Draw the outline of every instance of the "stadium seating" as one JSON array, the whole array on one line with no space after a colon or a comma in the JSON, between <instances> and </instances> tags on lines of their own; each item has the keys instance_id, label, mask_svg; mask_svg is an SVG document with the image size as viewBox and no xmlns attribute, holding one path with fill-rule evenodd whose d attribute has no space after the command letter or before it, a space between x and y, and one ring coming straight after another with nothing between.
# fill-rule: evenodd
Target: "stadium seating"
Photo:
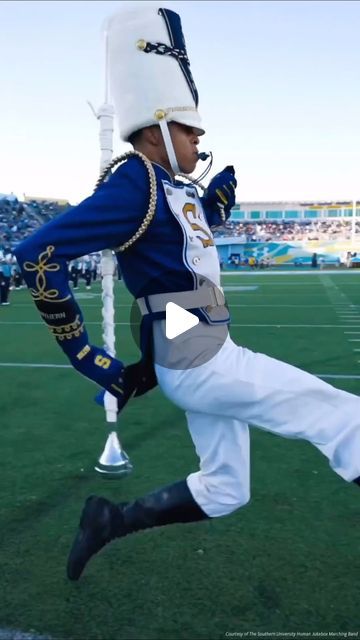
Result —
<instances>
[{"instance_id":1,"label":"stadium seating","mask_svg":"<svg viewBox=\"0 0 360 640\"><path fill-rule=\"evenodd\" d=\"M244 242L282 242L312 240L350 240L352 229L350 218L335 219L305 220L298 221L290 220L269 221L265 220L253 221L235 221L230 219L222 226L215 228L213 232L215 238L234 237ZM35 199L26 198L24 202L20 202L14 195L0 195L0 245L8 246L11 250L24 238L41 225L65 210L71 205L65 201L55 201L43 199ZM360 218L356 223L356 233L360 235Z\"/></svg>"},{"instance_id":2,"label":"stadium seating","mask_svg":"<svg viewBox=\"0 0 360 640\"><path fill-rule=\"evenodd\" d=\"M333 220L323 220L297 222L293 221L267 222L268 221L249 222L245 221L241 222L228 221L223 227L217 227L214 231L214 237L234 237L239 238L244 242L263 242L276 241L280 242L312 240L351 240L351 219ZM356 233L360 233L360 220L356 222Z\"/></svg>"}]
</instances>

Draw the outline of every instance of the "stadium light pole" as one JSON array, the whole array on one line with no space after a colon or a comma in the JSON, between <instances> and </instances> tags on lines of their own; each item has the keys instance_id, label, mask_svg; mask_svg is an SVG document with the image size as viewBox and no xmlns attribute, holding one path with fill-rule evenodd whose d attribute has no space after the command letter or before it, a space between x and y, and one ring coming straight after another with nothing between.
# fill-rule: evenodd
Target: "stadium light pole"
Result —
<instances>
[{"instance_id":1,"label":"stadium light pole","mask_svg":"<svg viewBox=\"0 0 360 640\"><path fill-rule=\"evenodd\" d=\"M132 471L132 465L126 453L122 448L116 427L118 419L117 400L113 395L106 391L104 397L104 407L109 431L104 449L98 460L95 470L104 477L113 478L122 476ZM116 269L116 261L112 250L108 249L101 252L102 298L102 323L104 346L105 350L112 356L116 356L115 343L115 334L114 277ZM99 132L100 150L100 174L112 160L113 150L113 131L114 109L109 100L108 53L108 37L105 29L105 97L104 102L97 112L91 107L99 122L100 128Z\"/></svg>"}]
</instances>

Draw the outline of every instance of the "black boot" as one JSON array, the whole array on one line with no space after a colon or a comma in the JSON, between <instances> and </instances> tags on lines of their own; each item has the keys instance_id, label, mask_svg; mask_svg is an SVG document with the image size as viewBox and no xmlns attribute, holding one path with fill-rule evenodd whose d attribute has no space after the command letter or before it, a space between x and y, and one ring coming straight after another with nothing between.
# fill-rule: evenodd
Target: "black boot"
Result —
<instances>
[{"instance_id":1,"label":"black boot","mask_svg":"<svg viewBox=\"0 0 360 640\"><path fill-rule=\"evenodd\" d=\"M67 575L70 580L78 580L89 559L114 538L123 537L129 534L143 529L175 523L183 523L202 520L208 517L194 500L185 480L182 480L129 503L122 503L117 505L102 497L90 496L86 501L80 520L80 527L73 544L69 556L67 566Z\"/></svg>"}]
</instances>

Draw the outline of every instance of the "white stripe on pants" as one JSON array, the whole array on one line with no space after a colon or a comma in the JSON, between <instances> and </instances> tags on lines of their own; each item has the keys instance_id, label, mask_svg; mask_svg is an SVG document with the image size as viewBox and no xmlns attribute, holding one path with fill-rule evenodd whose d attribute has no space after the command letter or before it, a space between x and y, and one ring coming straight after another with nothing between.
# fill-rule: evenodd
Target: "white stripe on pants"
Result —
<instances>
[{"instance_id":1,"label":"white stripe on pants","mask_svg":"<svg viewBox=\"0 0 360 640\"><path fill-rule=\"evenodd\" d=\"M235 494L239 499L239 503L245 504L249 491L248 482L249 452L247 424L254 424L268 431L290 438L300 438L310 442L326 455L333 470L346 480L351 481L360 475L360 401L359 397L336 388L308 373L288 364L238 346L229 337L218 354L204 365L184 371L155 366L160 386L167 397L187 412L189 427L200 461L200 471L189 476L189 486L196 500L208 515L224 515L227 504L229 512L240 505L230 507L236 503ZM233 489L238 482L239 489Z\"/></svg>"}]
</instances>

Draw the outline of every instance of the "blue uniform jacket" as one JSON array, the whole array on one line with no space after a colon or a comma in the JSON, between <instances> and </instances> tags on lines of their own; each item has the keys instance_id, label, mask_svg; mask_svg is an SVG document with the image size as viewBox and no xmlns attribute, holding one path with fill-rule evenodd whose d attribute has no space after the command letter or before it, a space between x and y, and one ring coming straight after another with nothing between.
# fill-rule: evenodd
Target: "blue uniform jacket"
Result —
<instances>
[{"instance_id":1,"label":"blue uniform jacket","mask_svg":"<svg viewBox=\"0 0 360 640\"><path fill-rule=\"evenodd\" d=\"M15 253L26 283L43 318L66 353L71 357L72 341L64 340L61 334L64 328L73 337L74 349L78 350L88 343L81 310L74 297L69 283L68 262L81 256L106 249L115 249L127 241L139 228L148 209L150 192L148 173L142 161L134 156L121 165L91 196L43 226L18 246ZM157 204L155 216L144 234L127 250L116 255L126 287L135 298L152 294L194 289L194 275L190 266L184 263L184 236L181 227L172 214L165 196L163 181L172 182L169 174L159 165L153 164L157 181ZM151 329L148 319L142 323L142 350L143 356L148 349ZM209 226L220 223L219 212L206 207L204 200L203 207ZM193 309L200 319L207 322L212 322L202 309Z\"/></svg>"}]
</instances>

